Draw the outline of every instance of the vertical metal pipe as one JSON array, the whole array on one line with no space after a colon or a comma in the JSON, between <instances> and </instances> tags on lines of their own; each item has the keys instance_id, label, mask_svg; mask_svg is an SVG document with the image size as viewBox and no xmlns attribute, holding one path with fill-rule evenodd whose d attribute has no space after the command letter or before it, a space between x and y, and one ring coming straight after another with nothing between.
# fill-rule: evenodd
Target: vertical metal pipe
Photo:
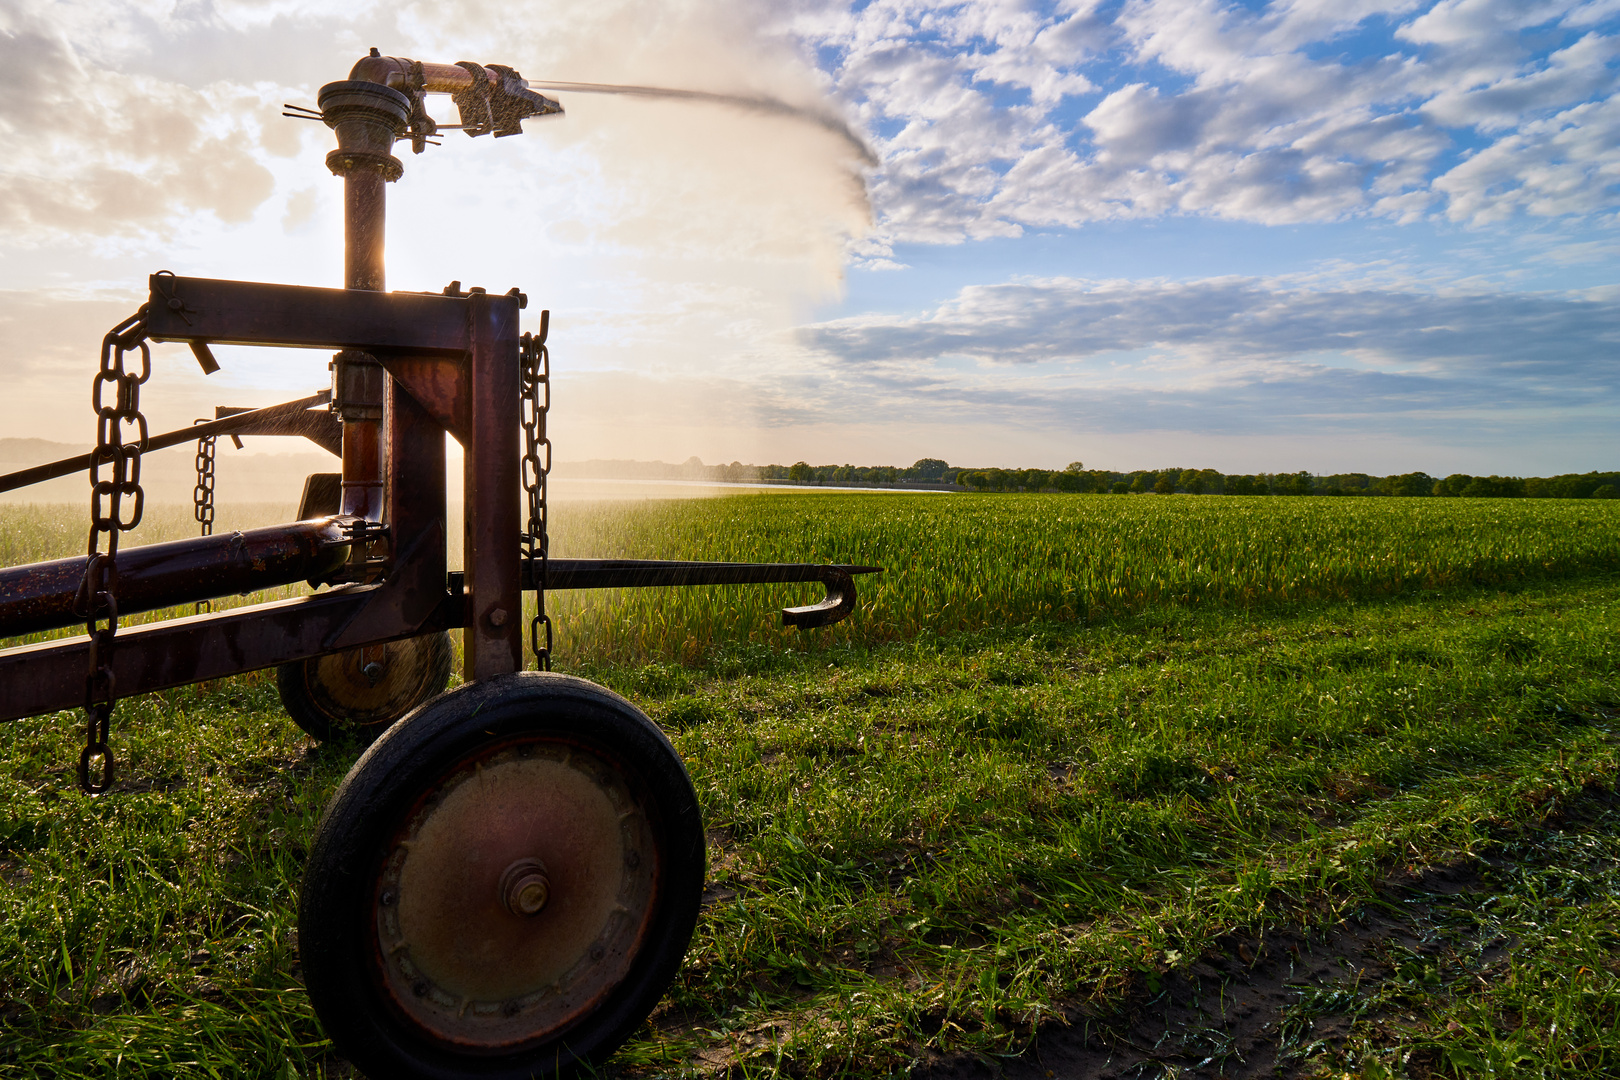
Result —
<instances>
[{"instance_id":1,"label":"vertical metal pipe","mask_svg":"<svg viewBox=\"0 0 1620 1080\"><path fill-rule=\"evenodd\" d=\"M344 175L345 207L345 288L382 292L385 288L386 180L380 172L370 168L354 168Z\"/></svg>"},{"instance_id":2,"label":"vertical metal pipe","mask_svg":"<svg viewBox=\"0 0 1620 1080\"><path fill-rule=\"evenodd\" d=\"M373 168L351 168L344 176L345 200L345 289L381 291L385 290L386 177ZM342 468L343 472L343 492L342 513L379 521L385 516L382 451L382 422L375 419L352 419L346 416L343 426Z\"/></svg>"},{"instance_id":3,"label":"vertical metal pipe","mask_svg":"<svg viewBox=\"0 0 1620 1080\"><path fill-rule=\"evenodd\" d=\"M465 439L465 582L467 595L464 678L471 681L522 669L522 613L520 583L521 484L519 434L520 387L517 297L490 296L476 290L470 298L473 346L469 364L470 420Z\"/></svg>"},{"instance_id":4,"label":"vertical metal pipe","mask_svg":"<svg viewBox=\"0 0 1620 1080\"><path fill-rule=\"evenodd\" d=\"M323 85L317 97L324 119L337 135L338 148L327 156L328 169L345 179L345 288L378 291L385 288L384 264L386 184L402 175L402 165L391 153L395 138L406 128L412 99L380 83L353 80ZM333 403L343 419L343 513L380 521L385 513L381 447L383 394L368 398L365 408L350 408L344 398L345 385L340 362Z\"/></svg>"}]
</instances>

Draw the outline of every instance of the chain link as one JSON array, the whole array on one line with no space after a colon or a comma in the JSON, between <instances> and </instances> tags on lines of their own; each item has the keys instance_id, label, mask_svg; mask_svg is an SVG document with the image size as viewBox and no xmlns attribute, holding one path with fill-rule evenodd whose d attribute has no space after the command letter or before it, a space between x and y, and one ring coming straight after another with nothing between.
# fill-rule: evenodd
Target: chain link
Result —
<instances>
[{"instance_id":1,"label":"chain link","mask_svg":"<svg viewBox=\"0 0 1620 1080\"><path fill-rule=\"evenodd\" d=\"M92 403L97 419L97 446L91 460L92 519L88 540L88 561L78 600L89 640L85 697L86 742L79 760L78 777L81 788L92 795L107 791L114 779L114 760L108 741L116 688L112 662L113 644L117 629L117 553L120 534L138 527L144 510L144 494L140 482L141 455L148 443L148 427L140 410L139 391L151 374L144 308L108 332L102 343L100 368L92 385ZM141 363L136 371L126 369L126 355L138 349ZM91 762L100 758L99 778L91 780ZM111 466L110 477L102 478L102 467Z\"/></svg>"},{"instance_id":2,"label":"chain link","mask_svg":"<svg viewBox=\"0 0 1620 1080\"><path fill-rule=\"evenodd\" d=\"M194 517L200 527L200 535L207 536L212 534L215 517L214 501L216 444L217 436L206 435L198 438L195 459L197 480L194 489ZM207 422L200 419L197 423Z\"/></svg>"},{"instance_id":3,"label":"chain link","mask_svg":"<svg viewBox=\"0 0 1620 1080\"><path fill-rule=\"evenodd\" d=\"M204 435L197 440L195 463L197 479L194 489L194 518L199 524L201 536L208 536L213 533L215 516L214 498L215 480L215 462L217 435ZM196 603L195 609L198 614L211 611L211 600L201 600ZM206 419L197 419L196 424L206 423Z\"/></svg>"},{"instance_id":4,"label":"chain link","mask_svg":"<svg viewBox=\"0 0 1620 1080\"><path fill-rule=\"evenodd\" d=\"M533 568L537 607L530 628L530 642L539 670L550 671L553 645L553 625L545 606L549 549L547 529L547 478L551 464L551 443L545 429L550 402L548 331L549 310L542 311L539 335L523 333L520 343L522 390L521 416L524 435L524 453L522 461L522 480L528 503L528 520L523 540L526 557Z\"/></svg>"}]
</instances>

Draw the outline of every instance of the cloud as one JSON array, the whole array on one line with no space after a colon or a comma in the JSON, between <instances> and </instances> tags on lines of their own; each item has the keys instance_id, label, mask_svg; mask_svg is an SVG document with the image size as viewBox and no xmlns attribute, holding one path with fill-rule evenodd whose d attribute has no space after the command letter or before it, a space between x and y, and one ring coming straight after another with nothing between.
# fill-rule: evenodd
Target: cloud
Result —
<instances>
[{"instance_id":1,"label":"cloud","mask_svg":"<svg viewBox=\"0 0 1620 1080\"><path fill-rule=\"evenodd\" d=\"M1620 302L1547 295L1445 292L1355 287L1316 290L1249 277L1191 281L1089 281L1059 278L970 287L932 311L910 315L868 315L815 324L800 331L804 346L822 355L844 401L858 399L857 386L911 412L935 410L963 416L987 410L1060 426L1082 416L1111 430L1138 430L1167 424L1204 429L1305 430L1319 423L1376 430L1397 427L1420 413L1430 425L1481 413L1513 415L1561 408L1611 424L1620 401L1620 370L1608 359L1620 342Z\"/></svg>"},{"instance_id":2,"label":"cloud","mask_svg":"<svg viewBox=\"0 0 1620 1080\"><path fill-rule=\"evenodd\" d=\"M274 91L221 82L197 89L149 75L129 74L104 65L50 19L54 13L27 5L9 14L0 30L0 90L8 104L0 128L9 150L0 164L0 223L9 244L37 244L73 234L126 234L154 228L203 211L229 223L245 221L272 192L272 175L259 163L261 126L257 117Z\"/></svg>"},{"instance_id":3,"label":"cloud","mask_svg":"<svg viewBox=\"0 0 1620 1080\"><path fill-rule=\"evenodd\" d=\"M1258 9L1206 0L1132 0L1114 9L1081 2L1046 11L988 0L939 7L903 0L877 0L856 12L825 4L794 24L804 41L839 58L830 68L837 90L883 138L884 169L872 185L882 234L890 239L932 243L1017 234L1021 229L1181 213L1277 224L1377 215L1407 221L1437 211L1454 220L1482 225L1513 215L1590 215L1611 208L1608 104L1616 86L1614 10L1571 0L1332 0L1279 1Z\"/></svg>"}]
</instances>

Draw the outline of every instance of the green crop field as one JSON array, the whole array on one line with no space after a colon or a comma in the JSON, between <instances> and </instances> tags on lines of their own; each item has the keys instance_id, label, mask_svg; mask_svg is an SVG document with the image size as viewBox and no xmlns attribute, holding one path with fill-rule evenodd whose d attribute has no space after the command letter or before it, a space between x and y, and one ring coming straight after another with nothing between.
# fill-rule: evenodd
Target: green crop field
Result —
<instances>
[{"instance_id":1,"label":"green crop field","mask_svg":"<svg viewBox=\"0 0 1620 1080\"><path fill-rule=\"evenodd\" d=\"M838 561L883 565L849 622L805 635L781 629L775 608L812 598L797 586L556 595L561 667L624 692L664 727L688 763L710 832L708 902L676 986L610 1067L623 1075L870 1076L926 1072L1071 1076L1611 1076L1620 1074L1620 674L1620 506L1603 501L778 494L680 502L559 505L557 555ZM312 744L281 712L265 673L125 701L114 717L114 746L127 765L113 794L90 800L73 787L79 718L65 712L0 729L0 1074L8 1076L344 1076L300 989L294 910L302 858L317 816L357 751ZM0 507L0 557L8 563L75 553L82 545L81 511ZM180 515L154 519L150 539L185 534Z\"/></svg>"}]
</instances>

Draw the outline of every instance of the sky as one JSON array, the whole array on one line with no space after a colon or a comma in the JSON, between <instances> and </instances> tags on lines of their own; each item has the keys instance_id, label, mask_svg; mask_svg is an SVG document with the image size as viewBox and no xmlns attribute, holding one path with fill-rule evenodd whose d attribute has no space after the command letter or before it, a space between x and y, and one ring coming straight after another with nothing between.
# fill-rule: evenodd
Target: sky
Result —
<instances>
[{"instance_id":1,"label":"sky","mask_svg":"<svg viewBox=\"0 0 1620 1080\"><path fill-rule=\"evenodd\" d=\"M1349 471L1535 475L1614 468L1620 455L1620 97L1620 0L1159 0L953 3L690 0L331 2L0 2L0 436L92 442L89 389L102 333L138 307L150 272L340 286L342 185L322 165L333 138L324 125L281 118L283 101L307 106L373 45L389 56L512 65L533 82L628 83L769 99L798 111L558 91L566 116L527 121L521 137L468 139L455 131L406 165L389 192L388 287L436 290L452 280L530 295L525 330L550 308L558 457L881 464L936 457L964 466ZM221 405L272 405L327 385L325 353L220 348L223 371L205 378L183 346L157 346L143 403L156 431L183 425Z\"/></svg>"}]
</instances>

